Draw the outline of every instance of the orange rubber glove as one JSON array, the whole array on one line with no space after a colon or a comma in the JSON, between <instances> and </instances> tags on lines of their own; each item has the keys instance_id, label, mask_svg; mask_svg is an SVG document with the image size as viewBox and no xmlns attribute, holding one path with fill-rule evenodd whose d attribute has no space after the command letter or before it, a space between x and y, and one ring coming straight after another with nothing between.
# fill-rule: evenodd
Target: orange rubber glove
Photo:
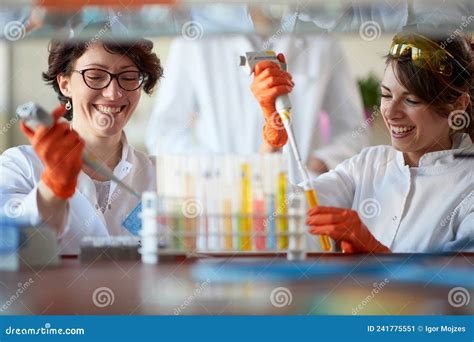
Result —
<instances>
[{"instance_id":1,"label":"orange rubber glove","mask_svg":"<svg viewBox=\"0 0 474 342\"><path fill-rule=\"evenodd\" d=\"M341 208L318 206L308 209L306 222L309 227L309 233L317 235L327 235L336 241L341 242L341 247L344 252L349 253L362 253L366 252L381 253L389 253L390 251L387 247L381 244L370 232L360 219L356 211Z\"/></svg>"},{"instance_id":2,"label":"orange rubber glove","mask_svg":"<svg viewBox=\"0 0 474 342\"><path fill-rule=\"evenodd\" d=\"M265 118L265 124L263 130L263 137L271 146L279 148L285 145L288 138L287 133L279 116L275 108L275 99L282 94L287 94L291 92L294 86L291 75L280 68L277 63L270 61L262 61L256 65L254 73L255 76L251 86L252 92L259 103ZM279 54L278 58L281 62L285 63L284 55Z\"/></svg>"},{"instance_id":3,"label":"orange rubber glove","mask_svg":"<svg viewBox=\"0 0 474 342\"><path fill-rule=\"evenodd\" d=\"M41 176L41 180L52 190L56 197L66 200L73 195L76 188L78 176L82 167L82 154L85 146L84 142L75 131L71 130L69 123L61 123L56 121L66 112L63 108L59 107L53 113L55 123L50 129L40 125L34 132L21 121L21 129L28 138L36 153L44 165L44 170Z\"/></svg>"}]
</instances>

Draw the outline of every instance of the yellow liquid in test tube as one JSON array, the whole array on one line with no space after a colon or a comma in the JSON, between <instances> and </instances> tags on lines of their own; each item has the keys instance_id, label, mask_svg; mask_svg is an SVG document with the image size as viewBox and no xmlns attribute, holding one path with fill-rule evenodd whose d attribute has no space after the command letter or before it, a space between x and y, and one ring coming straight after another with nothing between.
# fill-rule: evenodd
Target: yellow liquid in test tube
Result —
<instances>
[{"instance_id":1,"label":"yellow liquid in test tube","mask_svg":"<svg viewBox=\"0 0 474 342\"><path fill-rule=\"evenodd\" d=\"M278 176L278 181L277 204L277 213L279 216L277 220L278 246L279 250L284 250L288 248L288 222L287 215L288 213L286 197L286 175L284 172L280 172Z\"/></svg>"},{"instance_id":2,"label":"yellow liquid in test tube","mask_svg":"<svg viewBox=\"0 0 474 342\"><path fill-rule=\"evenodd\" d=\"M310 207L311 208L312 208L318 205L318 203L315 190L313 189L308 189L310 190L305 190L306 198ZM331 249L331 245L329 239L326 235L321 235L319 236L322 249L325 251L330 251Z\"/></svg>"},{"instance_id":3,"label":"yellow liquid in test tube","mask_svg":"<svg viewBox=\"0 0 474 342\"><path fill-rule=\"evenodd\" d=\"M241 195L241 209L240 232L240 244L241 250L248 251L252 249L250 236L252 227L252 220L251 216L252 212L252 200L251 185L250 166L247 162L242 165Z\"/></svg>"}]
</instances>

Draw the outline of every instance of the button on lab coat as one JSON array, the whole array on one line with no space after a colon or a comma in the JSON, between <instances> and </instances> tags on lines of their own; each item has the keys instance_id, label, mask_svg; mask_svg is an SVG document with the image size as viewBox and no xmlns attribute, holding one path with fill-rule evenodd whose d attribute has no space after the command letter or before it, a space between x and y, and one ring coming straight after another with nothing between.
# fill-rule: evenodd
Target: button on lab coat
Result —
<instances>
[{"instance_id":1,"label":"button on lab coat","mask_svg":"<svg viewBox=\"0 0 474 342\"><path fill-rule=\"evenodd\" d=\"M321 205L350 208L358 212L359 216L375 237L393 252L432 252L465 250L474 252L474 159L453 159L454 152L474 152L472 141L467 134L457 134L454 139L454 149L425 154L420 160L418 168L405 165L403 154L390 146L379 146L366 148L359 154L344 162L328 173L316 178L313 182Z\"/></svg>"},{"instance_id":2,"label":"button on lab coat","mask_svg":"<svg viewBox=\"0 0 474 342\"><path fill-rule=\"evenodd\" d=\"M109 204L103 214L97 203L96 190L94 183L88 175L81 171L79 175L77 187L74 194L69 200L69 207L65 227L60 236L60 254L78 254L80 243L83 237L90 236L131 235L121 224L138 203L138 199L119 187L112 181L108 199ZM13 197L19 199L22 207L32 220L37 222L42 220L38 211L37 196L38 185L44 166L30 145L25 145L8 149L0 157L0 189L1 193L0 204L2 208ZM139 193L149 190L156 191L155 160L136 150L128 144L124 134L122 140L123 146L121 159L113 171L116 176L134 189Z\"/></svg>"},{"instance_id":3,"label":"button on lab coat","mask_svg":"<svg viewBox=\"0 0 474 342\"><path fill-rule=\"evenodd\" d=\"M363 124L362 104L359 92L340 45L332 37L320 35L291 36L283 35L265 40L257 36L227 36L192 41L179 38L173 41L166 64L165 74L159 88L147 132L146 144L150 154L188 154L199 153L248 155L258 152L262 142L263 115L250 89L253 76L248 75L239 64L239 57L249 51L268 49L284 53L295 84L293 91L290 95L293 107L292 122L302 158L306 162L312 154L321 159L331 168L357 153L368 144L365 135L352 136L353 132ZM325 142L320 133L320 119L323 111L329 114L331 129L329 141ZM289 146L285 146L284 152L288 153Z\"/></svg>"}]
</instances>

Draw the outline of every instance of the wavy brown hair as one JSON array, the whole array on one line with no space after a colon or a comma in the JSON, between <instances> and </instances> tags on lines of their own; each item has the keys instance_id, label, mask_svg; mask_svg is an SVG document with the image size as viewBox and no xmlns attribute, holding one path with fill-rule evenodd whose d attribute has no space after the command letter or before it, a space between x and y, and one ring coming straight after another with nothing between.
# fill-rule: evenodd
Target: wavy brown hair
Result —
<instances>
[{"instance_id":1,"label":"wavy brown hair","mask_svg":"<svg viewBox=\"0 0 474 342\"><path fill-rule=\"evenodd\" d=\"M153 43L145 39L132 42L99 41L94 43L102 44L108 53L125 55L133 61L144 76L144 82L142 86L145 93L151 94L155 86L163 74L163 69L160 60L153 51ZM64 104L70 99L62 94L57 81L57 75L71 75L75 61L84 54L91 45L90 41L71 40L67 41L53 39L49 45L48 71L42 73L43 80L54 89L58 96L60 103ZM64 117L70 121L72 118L72 108Z\"/></svg>"}]
</instances>

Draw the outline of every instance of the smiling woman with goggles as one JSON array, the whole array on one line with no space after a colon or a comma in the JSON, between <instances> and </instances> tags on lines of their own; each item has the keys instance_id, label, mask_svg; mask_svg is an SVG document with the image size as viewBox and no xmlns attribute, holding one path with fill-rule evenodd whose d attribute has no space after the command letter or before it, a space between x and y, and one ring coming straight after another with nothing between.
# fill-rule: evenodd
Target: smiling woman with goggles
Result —
<instances>
[{"instance_id":1,"label":"smiling woman with goggles","mask_svg":"<svg viewBox=\"0 0 474 342\"><path fill-rule=\"evenodd\" d=\"M320 200L319 205L308 210L306 221L309 234L329 236L340 244L342 250L347 253L411 253L418 252L427 253L447 251L474 251L473 231L474 209L474 197L466 195L474 192L474 184L472 180L473 161L469 159L454 160L454 154L474 152L474 122L473 113L474 83L472 78L474 63L471 38L462 36L431 37L406 32L396 35L385 58L385 68L381 85L380 113L390 136L391 146L371 146L324 174L312 180L312 186L318 191ZM253 80L252 89L264 89L275 97L287 93L289 89L257 77ZM366 216L367 201L372 201L378 209L376 215ZM281 74L282 80L290 84L292 74ZM266 103L261 99L262 112Z\"/></svg>"}]
</instances>

